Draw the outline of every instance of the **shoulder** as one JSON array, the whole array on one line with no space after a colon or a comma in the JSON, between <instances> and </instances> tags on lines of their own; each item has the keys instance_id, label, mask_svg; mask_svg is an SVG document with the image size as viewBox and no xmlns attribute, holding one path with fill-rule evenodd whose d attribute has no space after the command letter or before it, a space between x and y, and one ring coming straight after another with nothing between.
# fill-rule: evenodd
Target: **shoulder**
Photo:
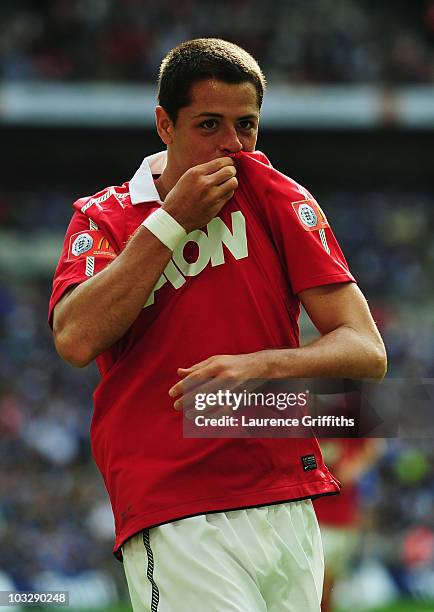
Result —
<instances>
[{"instance_id":1,"label":"shoulder","mask_svg":"<svg viewBox=\"0 0 434 612\"><path fill-rule=\"evenodd\" d=\"M72 204L75 210L84 214L89 217L99 216L102 212L114 213L121 212L127 207L131 205L131 201L127 182L120 186L110 186L105 188L90 196L85 196L78 199Z\"/></svg>"},{"instance_id":2,"label":"shoulder","mask_svg":"<svg viewBox=\"0 0 434 612\"><path fill-rule=\"evenodd\" d=\"M88 228L95 231L99 230L105 238L109 239L110 243L118 249L122 248L127 239L127 224L128 226L126 211L132 206L127 182L120 186L110 186L103 189L91 196L87 196L80 198L73 203L74 213L70 228L70 230L79 226Z\"/></svg>"},{"instance_id":3,"label":"shoulder","mask_svg":"<svg viewBox=\"0 0 434 612\"><path fill-rule=\"evenodd\" d=\"M258 196L277 197L281 197L285 198L286 202L296 202L313 198L309 191L296 181L273 167L266 155L260 151L246 152L239 153L234 156L238 173L242 181L250 187Z\"/></svg>"},{"instance_id":4,"label":"shoulder","mask_svg":"<svg viewBox=\"0 0 434 612\"><path fill-rule=\"evenodd\" d=\"M285 219L285 223L294 223L298 228L311 231L328 227L328 221L323 211L314 197L305 187L293 179L274 168L263 153L256 151L252 153L242 153L235 156L239 176L247 198L254 201L259 212L263 212L271 218Z\"/></svg>"}]
</instances>

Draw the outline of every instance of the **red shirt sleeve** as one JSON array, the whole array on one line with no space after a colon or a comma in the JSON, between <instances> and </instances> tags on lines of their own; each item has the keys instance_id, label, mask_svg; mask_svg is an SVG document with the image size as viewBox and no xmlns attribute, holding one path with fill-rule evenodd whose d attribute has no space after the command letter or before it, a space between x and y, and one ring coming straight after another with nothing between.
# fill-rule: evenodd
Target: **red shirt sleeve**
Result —
<instances>
[{"instance_id":1,"label":"red shirt sleeve","mask_svg":"<svg viewBox=\"0 0 434 612\"><path fill-rule=\"evenodd\" d=\"M304 188L293 180L267 165L261 160L247 154L241 154L242 158L238 161L237 166L254 196L256 213L261 216L270 233L271 238L288 275L288 280L294 294L313 287L335 283L356 281L349 270L348 265L324 213L312 195Z\"/></svg>"},{"instance_id":2,"label":"red shirt sleeve","mask_svg":"<svg viewBox=\"0 0 434 612\"><path fill-rule=\"evenodd\" d=\"M267 215L273 239L286 268L293 292L297 294L303 290L318 286L355 280L349 270L348 265L324 213L316 201L310 194L294 193L288 199L288 194L279 188L270 200L270 204L267 209Z\"/></svg>"},{"instance_id":3,"label":"red shirt sleeve","mask_svg":"<svg viewBox=\"0 0 434 612\"><path fill-rule=\"evenodd\" d=\"M65 236L62 252L55 272L49 306L49 323L52 328L52 316L54 307L68 289L85 281L99 272L116 257L116 253L112 245L103 232L99 229L97 224L80 211L76 211L73 215Z\"/></svg>"}]
</instances>

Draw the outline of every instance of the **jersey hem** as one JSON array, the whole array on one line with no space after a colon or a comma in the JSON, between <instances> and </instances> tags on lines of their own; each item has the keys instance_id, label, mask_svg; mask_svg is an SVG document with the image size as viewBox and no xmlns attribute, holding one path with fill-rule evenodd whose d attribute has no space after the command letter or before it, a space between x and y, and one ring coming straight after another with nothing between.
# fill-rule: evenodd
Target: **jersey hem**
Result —
<instances>
[{"instance_id":1,"label":"jersey hem","mask_svg":"<svg viewBox=\"0 0 434 612\"><path fill-rule=\"evenodd\" d=\"M163 511L142 514L116 536L113 552L115 558L122 562L122 554L121 547L125 541L143 529L156 527L171 522L205 514L237 510L302 500L307 499L315 499L327 495L338 494L340 489L338 484L332 480L312 482L307 486L296 485L279 489L280 494L276 496L276 488L271 491L268 496L264 495L264 491L259 492L255 495L251 495L248 500L241 504L238 496L231 498L208 500L208 507L203 500L199 500L194 503L189 502L177 507L176 514L171 507Z\"/></svg>"}]
</instances>

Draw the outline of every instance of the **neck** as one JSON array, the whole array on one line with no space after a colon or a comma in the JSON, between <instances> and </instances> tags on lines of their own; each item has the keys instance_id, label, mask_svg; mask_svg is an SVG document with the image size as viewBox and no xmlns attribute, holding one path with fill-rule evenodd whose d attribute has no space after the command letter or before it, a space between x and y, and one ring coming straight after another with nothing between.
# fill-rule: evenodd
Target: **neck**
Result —
<instances>
[{"instance_id":1,"label":"neck","mask_svg":"<svg viewBox=\"0 0 434 612\"><path fill-rule=\"evenodd\" d=\"M164 201L166 197L170 190L167 187L164 180L163 175L160 175L154 182L159 195L161 201Z\"/></svg>"},{"instance_id":2,"label":"neck","mask_svg":"<svg viewBox=\"0 0 434 612\"><path fill-rule=\"evenodd\" d=\"M177 183L182 174L175 166L172 161L170 154L168 150L167 161L166 166L159 177L155 181L155 185L160 197L161 201L164 201L168 194Z\"/></svg>"}]
</instances>

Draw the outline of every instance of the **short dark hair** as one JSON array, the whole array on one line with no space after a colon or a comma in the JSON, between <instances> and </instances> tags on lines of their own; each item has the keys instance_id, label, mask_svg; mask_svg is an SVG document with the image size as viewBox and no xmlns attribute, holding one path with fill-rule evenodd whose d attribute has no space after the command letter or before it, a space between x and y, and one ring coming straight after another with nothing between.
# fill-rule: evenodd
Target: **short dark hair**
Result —
<instances>
[{"instance_id":1,"label":"short dark hair","mask_svg":"<svg viewBox=\"0 0 434 612\"><path fill-rule=\"evenodd\" d=\"M233 43L224 40L213 38L199 38L184 42L173 49L166 55L161 64L158 82L158 102L166 111L175 124L179 109L189 105L191 101L191 86L198 81L212 78L227 83L234 84L249 82L253 84L257 92L258 107L261 108L266 82L264 75L256 60L245 50Z\"/></svg>"}]
</instances>

